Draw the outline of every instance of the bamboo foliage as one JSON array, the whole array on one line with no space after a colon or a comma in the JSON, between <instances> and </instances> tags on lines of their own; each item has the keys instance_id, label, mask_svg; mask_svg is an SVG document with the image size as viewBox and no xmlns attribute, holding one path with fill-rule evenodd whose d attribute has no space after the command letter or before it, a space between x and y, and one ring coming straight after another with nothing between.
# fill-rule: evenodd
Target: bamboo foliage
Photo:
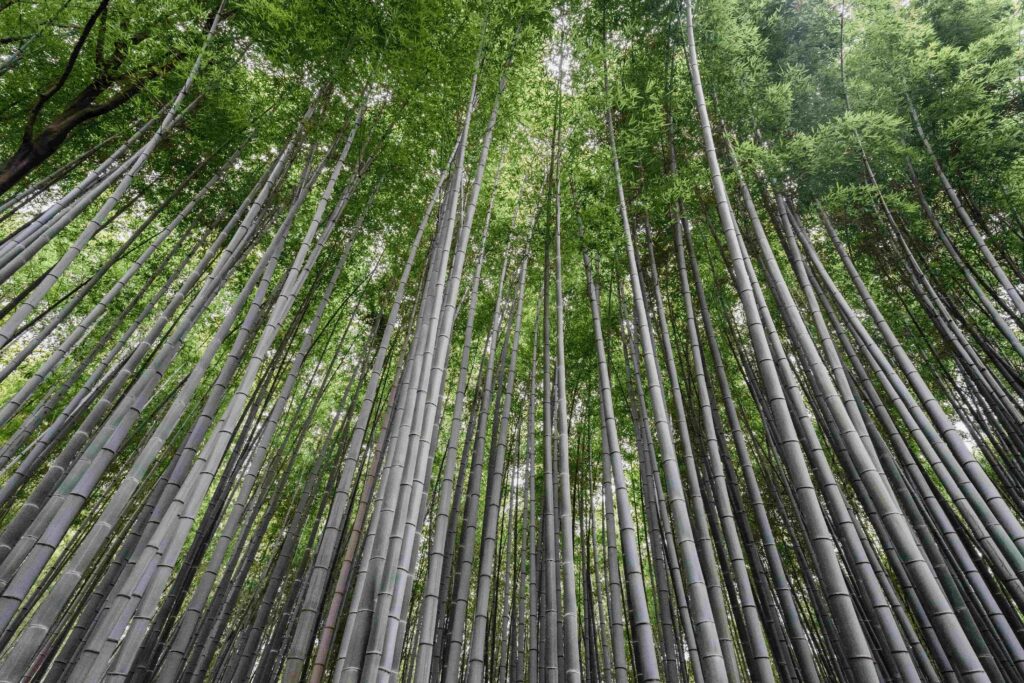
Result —
<instances>
[{"instance_id":1,"label":"bamboo foliage","mask_svg":"<svg viewBox=\"0 0 1024 683\"><path fill-rule=\"evenodd\" d=\"M1015 681L1024 678L1024 292L1019 69L1020 15L997 2L933 3L772 3L474 2L374 3L321 10L302 3L201 3L161 0L147 17L124 5L0 2L0 92L13 133L0 137L0 417L0 681L581 681Z\"/></svg>"}]
</instances>

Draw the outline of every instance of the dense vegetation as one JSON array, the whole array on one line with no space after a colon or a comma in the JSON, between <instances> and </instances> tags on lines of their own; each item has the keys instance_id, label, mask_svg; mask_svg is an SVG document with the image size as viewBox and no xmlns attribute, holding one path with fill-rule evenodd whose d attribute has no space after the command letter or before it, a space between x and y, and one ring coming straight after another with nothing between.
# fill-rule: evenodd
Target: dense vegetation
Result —
<instances>
[{"instance_id":1,"label":"dense vegetation","mask_svg":"<svg viewBox=\"0 0 1024 683\"><path fill-rule=\"evenodd\" d=\"M334 0L0 0L0 681L732 681L1021 681L1024 670L1024 22L1010 0L507 0Z\"/></svg>"}]
</instances>

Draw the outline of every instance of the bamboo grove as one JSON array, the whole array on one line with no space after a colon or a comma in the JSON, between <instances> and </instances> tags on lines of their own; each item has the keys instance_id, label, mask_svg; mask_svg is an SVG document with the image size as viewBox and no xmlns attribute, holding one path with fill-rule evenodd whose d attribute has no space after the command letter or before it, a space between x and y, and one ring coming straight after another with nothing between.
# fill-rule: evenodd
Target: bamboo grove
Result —
<instances>
[{"instance_id":1,"label":"bamboo grove","mask_svg":"<svg viewBox=\"0 0 1024 683\"><path fill-rule=\"evenodd\" d=\"M258 0L0 0L0 681L602 681L1024 681L1024 31L1019 6L1000 0L644 0L337 2Z\"/></svg>"}]
</instances>

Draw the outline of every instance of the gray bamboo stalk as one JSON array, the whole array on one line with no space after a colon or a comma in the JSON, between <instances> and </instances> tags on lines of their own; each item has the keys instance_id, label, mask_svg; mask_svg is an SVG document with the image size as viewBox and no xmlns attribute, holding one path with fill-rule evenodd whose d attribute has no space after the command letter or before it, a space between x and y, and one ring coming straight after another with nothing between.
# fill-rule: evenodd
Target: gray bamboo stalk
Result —
<instances>
[{"instance_id":1,"label":"gray bamboo stalk","mask_svg":"<svg viewBox=\"0 0 1024 683\"><path fill-rule=\"evenodd\" d=\"M570 483L569 442L569 427L566 397L567 391L565 367L564 318L564 296L562 282L561 223L561 181L556 172L555 185L555 278L556 338L556 363L557 401L559 448L559 503L562 556L562 568L566 655L566 676L568 681L580 681L581 675L579 622L576 588L575 547L575 527L573 522Z\"/></svg>"},{"instance_id":2,"label":"gray bamboo stalk","mask_svg":"<svg viewBox=\"0 0 1024 683\"><path fill-rule=\"evenodd\" d=\"M599 374L599 388L601 399L602 427L607 474L606 497L610 498L613 489L618 520L618 535L621 540L632 633L636 646L636 666L639 680L647 681L660 680L657 652L649 613L633 510L629 497L619 440L600 313L599 295L594 281L589 254L584 248L583 254L594 332ZM617 629L613 626L612 638L616 664L616 680L623 681L627 672L619 665L624 663L621 627ZM621 598L617 587L612 586L612 624L622 623ZM608 563L617 566L618 557L608 557ZM610 538L608 543L609 555L614 548L614 539ZM609 523L612 517L609 509L606 513L606 519Z\"/></svg>"},{"instance_id":3,"label":"gray bamboo stalk","mask_svg":"<svg viewBox=\"0 0 1024 683\"><path fill-rule=\"evenodd\" d=\"M705 362L699 339L691 296L687 286L683 294L687 319L687 330L697 389L702 423L716 505L725 537L725 547L733 568L733 573L748 640L745 644L750 650L753 661L748 662L753 677L758 680L768 682L774 678L763 627L758 612L734 513L727 488L725 467L716 431L711 395L704 369ZM648 235L648 246L652 275L652 285L657 315L661 327L662 343L670 376L673 380L673 394L679 395L678 381L674 379L674 364L652 243ZM675 228L677 232L684 228L677 216Z\"/></svg>"},{"instance_id":4,"label":"gray bamboo stalk","mask_svg":"<svg viewBox=\"0 0 1024 683\"><path fill-rule=\"evenodd\" d=\"M489 351L483 384L483 388L476 428L476 436L473 448L473 456L464 509L461 553L458 559L458 578L452 599L453 607L450 619L451 626L443 671L445 682L459 680L459 666L463 651L472 574L473 559L475 554L477 529L479 513L479 502L486 434L487 417L491 408L496 360L498 355L497 346L499 342L504 300L503 292L508 263L507 254L503 261L495 297L495 306L485 348Z\"/></svg>"},{"instance_id":5,"label":"gray bamboo stalk","mask_svg":"<svg viewBox=\"0 0 1024 683\"><path fill-rule=\"evenodd\" d=\"M943 189L961 222L968 231L982 255L988 267L999 282L1014 305L1018 314L1024 316L1024 299L1017 288L1011 281L989 248L974 221L964 207L957 192L950 182L922 127L917 110L908 94L906 98L914 127L932 163Z\"/></svg>"},{"instance_id":6,"label":"gray bamboo stalk","mask_svg":"<svg viewBox=\"0 0 1024 683\"><path fill-rule=\"evenodd\" d=\"M525 289L527 276L528 255L524 255L520 265L520 273L511 341L511 350L505 375L505 386L496 446L490 456L488 465L491 473L488 479L483 528L479 554L475 608L468 658L467 680L476 683L484 681L485 638L488 626L492 577L494 568L498 526L505 473L505 456L507 444L509 419L515 382Z\"/></svg>"},{"instance_id":7,"label":"gray bamboo stalk","mask_svg":"<svg viewBox=\"0 0 1024 683\"><path fill-rule=\"evenodd\" d=\"M464 409L466 388L480 283L493 204L496 197L495 192L491 198L479 247L467 308L459 377L455 395L449 440L446 449L444 474L439 495L438 509L434 524L434 535L428 557L428 566L421 597L420 618L420 628L415 667L415 679L423 683L429 679L434 654L438 607L446 544L454 499L453 481Z\"/></svg>"},{"instance_id":8,"label":"gray bamboo stalk","mask_svg":"<svg viewBox=\"0 0 1024 683\"><path fill-rule=\"evenodd\" d=\"M197 56L185 81L176 95L159 127L127 169L117 186L78 237L30 294L0 328L0 347L5 346L11 339L15 331L35 309L72 262L101 227L114 207L123 197L139 172L146 163L159 142L165 137L172 126L178 119L177 114L199 71L203 57L218 26L223 6L223 1L214 16L206 35L203 47ZM16 262L23 262L29 254L24 253L17 255ZM6 279L9 275L7 267L0 274L0 279Z\"/></svg>"},{"instance_id":9,"label":"gray bamboo stalk","mask_svg":"<svg viewBox=\"0 0 1024 683\"><path fill-rule=\"evenodd\" d=\"M24 582L34 580L38 569L56 547L56 543L69 527L74 515L84 502L84 496L98 480L99 475L120 446L128 426L139 417L141 407L151 395L163 373L181 346L182 340L196 318L206 307L241 253L240 247L248 230L237 231L201 290L195 297L169 337L172 343L165 343L148 369L147 378L121 399L98 435L93 438L88 450L65 476L65 471L70 460L86 442L90 431L97 426L119 390L129 379L133 368L156 342L165 323L200 276L215 252L211 249L167 305L144 340L133 352L131 357L107 386L102 399L66 446L19 514L3 531L4 539L21 528L19 519L34 519L27 533L22 534L0 568L6 586L18 571ZM62 478L69 482L59 496L47 498L45 506L39 507ZM21 562L31 550L35 554L31 562ZM53 517L60 512L62 520L53 524ZM83 481L81 475L87 470L93 474ZM46 545L39 545L43 532L47 540ZM268 251L264 258L270 258L272 251ZM63 498L70 495L66 506ZM228 227L221 233L226 236Z\"/></svg>"},{"instance_id":10,"label":"gray bamboo stalk","mask_svg":"<svg viewBox=\"0 0 1024 683\"><path fill-rule=\"evenodd\" d=\"M818 681L818 675L810 645L798 609L791 585L781 558L749 453L747 449L746 440L731 393L729 381L713 327L692 243L691 233L692 228L685 219L677 218L675 234L677 264L679 269L684 300L692 306L687 271L687 261L684 256L682 233L686 235L686 243L690 251L689 268L693 274L694 285L701 310L701 317L716 374L721 399L725 406L728 421L756 522L760 533L777 594L802 677L807 681Z\"/></svg>"},{"instance_id":11,"label":"gray bamboo stalk","mask_svg":"<svg viewBox=\"0 0 1024 683\"><path fill-rule=\"evenodd\" d=\"M241 379L226 407L217 428L200 453L136 564L133 573L148 571L149 563L157 563L163 558L175 559L180 552L192 523L194 512L201 503L236 426L256 376L282 324L313 265L329 230L323 231L317 245L313 244L314 237L320 230L327 199L322 199L289 269L257 343L250 356ZM120 595L114 602L127 603L121 609L137 609L125 639L120 645L110 674L116 677L126 675L147 628L145 617L154 610L170 574L171 564L157 564L156 574L147 577L140 596L126 600ZM298 192L282 226L290 226L312 184L308 184ZM119 639L107 637L95 660L95 667L103 666L104 651L110 651ZM333 183L329 183L326 192L333 192ZM113 615L119 611L115 608L108 614ZM324 167L322 163L314 175ZM91 642L97 643L95 634Z\"/></svg>"},{"instance_id":12,"label":"gray bamboo stalk","mask_svg":"<svg viewBox=\"0 0 1024 683\"><path fill-rule=\"evenodd\" d=\"M37 243L43 229L49 235L55 234L127 170L137 157L139 149L118 166L117 161L152 127L166 118L166 108L162 110L142 125L121 145L103 161L95 167L74 187L58 200L39 213L29 222L20 227L12 237L0 246L0 261L4 268L0 273L0 281L4 281L43 246L46 241ZM61 223L54 225L54 219L64 215ZM20 260L12 263L13 254L18 254ZM113 167L113 172L107 173Z\"/></svg>"},{"instance_id":13,"label":"gray bamboo stalk","mask_svg":"<svg viewBox=\"0 0 1024 683\"><path fill-rule=\"evenodd\" d=\"M947 444L932 427L927 417L899 376L880 349L822 264L816 251L802 230L795 230L805 253L814 267L814 271L838 307L844 319L862 346L880 384L908 428L915 443L924 455L970 529L974 538L985 550L988 561L1005 577L1009 574L1024 575L1023 558L1011 539L982 499L963 470L949 452Z\"/></svg>"},{"instance_id":14,"label":"gray bamboo stalk","mask_svg":"<svg viewBox=\"0 0 1024 683\"><path fill-rule=\"evenodd\" d=\"M291 367L280 389L272 410L266 420L255 452L249 456L249 463L228 517L217 538L217 544L207 563L199 584L194 590L184 616L179 619L178 631L160 667L160 680L171 680L183 662L191 634L209 595L228 549L228 545L240 524L260 469L309 350L312 346L314 335L339 278L346 264L352 243L357 235L354 231L348 238L345 248L334 269L316 310L304 334L299 348L294 355ZM322 207L332 190L345 155L344 151L321 199ZM332 230L328 227L317 246L322 246ZM327 224L332 225L338 220L333 215ZM315 262L315 252L309 258ZM318 207L319 214L323 214L323 208ZM349 139L356 133L354 128Z\"/></svg>"},{"instance_id":15,"label":"gray bamboo stalk","mask_svg":"<svg viewBox=\"0 0 1024 683\"><path fill-rule=\"evenodd\" d=\"M413 564L412 558L418 554L421 535L419 531L422 505L427 474L431 470L436 451L445 374L449 359L452 331L456 313L467 249L482 187L502 95L507 85L507 72L503 70L495 98L485 129L475 174L463 212L463 219L440 307L440 316L434 336L433 363L427 378L426 396L417 437L410 442L410 448L415 449L417 468L412 474L412 482L409 500L414 504L407 516L403 531L402 553L399 560L399 568L391 612L389 616L382 660L395 669L398 663L394 661L399 630L403 630L405 622L404 609L394 609L406 601L410 587ZM467 113L463 145L467 145L470 117ZM461 157L456 168L461 169L462 161ZM462 177L459 169L455 178ZM452 228L455 218L453 209Z\"/></svg>"},{"instance_id":16,"label":"gray bamboo stalk","mask_svg":"<svg viewBox=\"0 0 1024 683\"><path fill-rule=\"evenodd\" d=\"M860 276L858 271L831 224L829 220L823 220L823 225L833 243L862 299L869 314L914 392L919 398L928 416L937 429L949 452L977 490L1006 534L1010 537L1019 551L1024 552L1024 527L1009 507L987 474L970 451L963 439L921 376L915 365L891 329Z\"/></svg>"},{"instance_id":17,"label":"gray bamboo stalk","mask_svg":"<svg viewBox=\"0 0 1024 683\"><path fill-rule=\"evenodd\" d=\"M738 241L738 232L719 165L700 75L693 26L693 4L686 1L687 59L701 130L705 157L711 174L712 186L721 225L725 234L733 270L755 353L772 409L773 419L781 437L783 459L792 477L803 519L811 532L812 545L827 592L829 603L842 634L845 656L856 674L863 680L874 680L877 676L871 651L855 610L849 588L837 561L835 542L827 527L822 510L798 445L797 437L773 361Z\"/></svg>"},{"instance_id":18,"label":"gray bamboo stalk","mask_svg":"<svg viewBox=\"0 0 1024 683\"><path fill-rule=\"evenodd\" d=\"M645 305L641 295L641 287L636 257L633 248L628 212L615 143L615 135L610 108L605 115L610 144L620 217L624 233L633 303L638 323L638 332L660 450L662 468L665 474L669 507L676 532L676 541L680 546L682 563L686 571L689 590L689 605L697 639L703 673L706 680L719 681L728 680L719 629L713 614L707 585L695 542L667 412ZM605 78L607 90L607 72Z\"/></svg>"},{"instance_id":19,"label":"gray bamboo stalk","mask_svg":"<svg viewBox=\"0 0 1024 683\"><path fill-rule=\"evenodd\" d=\"M282 675L282 680L293 681L300 677L312 638L321 603L342 531L341 527L351 493L349 487L354 470L357 455L362 450L370 415L382 377L385 361L388 355L391 338L395 330L408 281L425 230L444 181L443 173L434 189L411 245L396 291L395 296L370 373L356 425L350 437L345 459L345 469L333 494L325 528L319 540L313 570L300 609Z\"/></svg>"}]
</instances>

